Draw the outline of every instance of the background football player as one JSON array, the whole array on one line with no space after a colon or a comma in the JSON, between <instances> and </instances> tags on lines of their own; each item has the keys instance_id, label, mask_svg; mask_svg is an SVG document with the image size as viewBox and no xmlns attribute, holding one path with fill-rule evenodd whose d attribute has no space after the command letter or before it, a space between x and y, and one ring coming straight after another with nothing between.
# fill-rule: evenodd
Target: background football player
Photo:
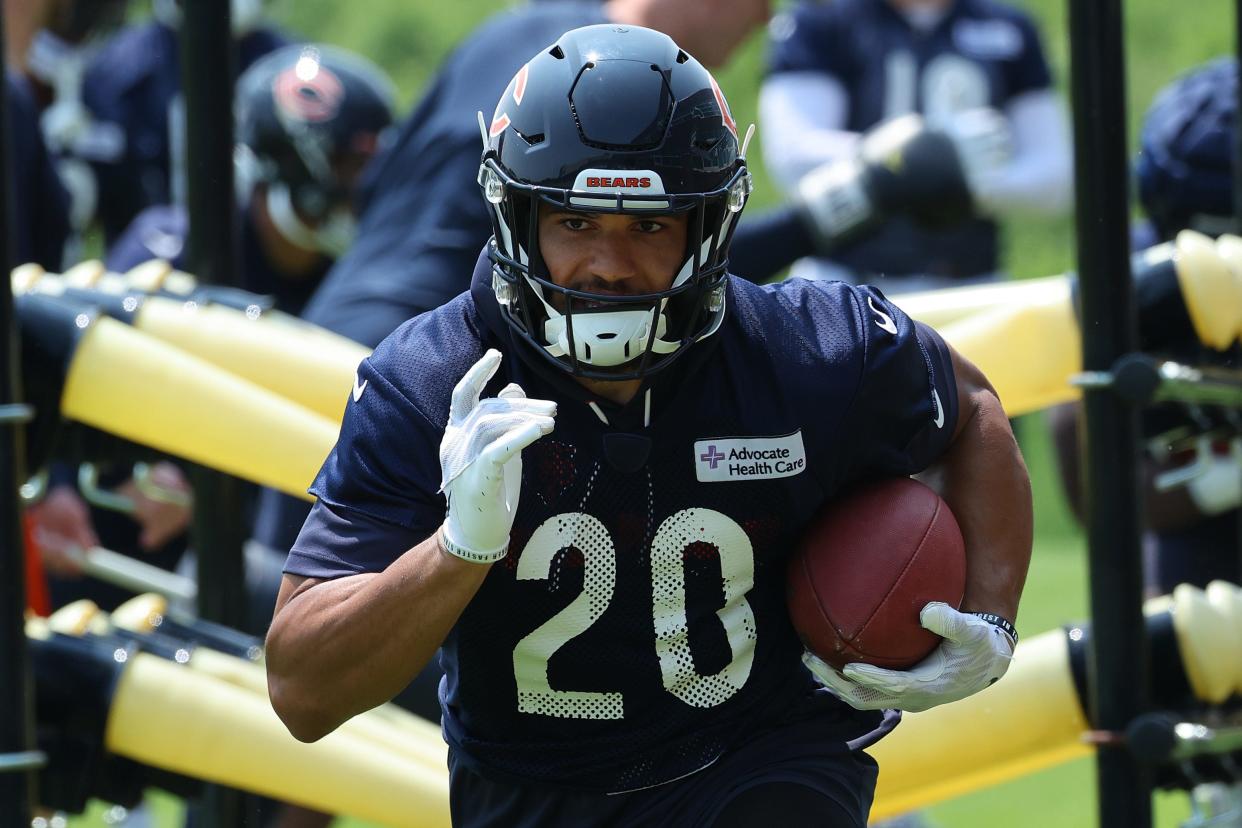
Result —
<instances>
[{"instance_id":1,"label":"background football player","mask_svg":"<svg viewBox=\"0 0 1242 828\"><path fill-rule=\"evenodd\" d=\"M760 113L766 166L787 191L812 196L827 180L809 173L829 161L853 155L864 133L894 118L917 112L927 125L946 132L960 148L975 220L933 227L894 215L876 231L835 249L829 256L800 263L794 273L871 282L889 291L924 289L993 278L999 267L998 217L1024 210L1055 214L1068 209L1072 192L1072 168L1069 132L1036 28L1028 15L999 2L974 0L839 0L829 3L804 0L772 21L769 71L760 93Z\"/></svg>"}]
</instances>

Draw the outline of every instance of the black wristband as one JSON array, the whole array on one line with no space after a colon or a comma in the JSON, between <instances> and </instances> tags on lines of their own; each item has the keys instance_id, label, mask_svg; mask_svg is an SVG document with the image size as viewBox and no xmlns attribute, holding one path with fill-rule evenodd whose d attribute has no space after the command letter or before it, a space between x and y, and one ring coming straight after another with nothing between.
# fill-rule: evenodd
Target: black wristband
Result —
<instances>
[{"instance_id":1,"label":"black wristband","mask_svg":"<svg viewBox=\"0 0 1242 828\"><path fill-rule=\"evenodd\" d=\"M1010 621L996 614L984 612L975 612L970 613L997 627L1010 637L1015 647L1019 638L1015 627Z\"/></svg>"}]
</instances>

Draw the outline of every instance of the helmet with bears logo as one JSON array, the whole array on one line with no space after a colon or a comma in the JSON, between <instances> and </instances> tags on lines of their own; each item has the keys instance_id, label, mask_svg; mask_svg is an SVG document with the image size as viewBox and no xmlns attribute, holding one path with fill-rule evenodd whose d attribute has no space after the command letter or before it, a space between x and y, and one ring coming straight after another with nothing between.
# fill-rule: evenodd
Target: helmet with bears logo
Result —
<instances>
[{"instance_id":1,"label":"helmet with bears logo","mask_svg":"<svg viewBox=\"0 0 1242 828\"><path fill-rule=\"evenodd\" d=\"M479 182L490 209L495 236L489 248L493 263L493 287L504 317L515 334L553 364L573 375L600 379L639 378L665 367L694 344L717 330L725 314L725 274L728 245L752 185L729 108L712 74L663 33L640 27L605 24L574 29L532 58L511 81L487 126ZM645 295L592 294L555 285L540 255L537 222L540 204L586 213L687 214L687 244L682 263L669 289Z\"/></svg>"},{"instance_id":2,"label":"helmet with bears logo","mask_svg":"<svg viewBox=\"0 0 1242 828\"><path fill-rule=\"evenodd\" d=\"M382 133L393 124L393 88L387 76L374 64L352 53L325 45L292 45L270 53L248 68L239 79L236 97L238 183L246 196L255 183L266 183L269 212L281 233L305 248L338 255L352 233L351 199L353 185L362 168L379 149Z\"/></svg>"}]
</instances>

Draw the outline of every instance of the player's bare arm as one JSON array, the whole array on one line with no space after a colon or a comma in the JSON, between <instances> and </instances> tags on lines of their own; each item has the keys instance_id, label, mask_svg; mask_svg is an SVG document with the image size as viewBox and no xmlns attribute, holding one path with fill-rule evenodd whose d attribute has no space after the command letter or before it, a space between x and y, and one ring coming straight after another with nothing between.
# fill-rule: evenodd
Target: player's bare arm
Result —
<instances>
[{"instance_id":1,"label":"player's bare arm","mask_svg":"<svg viewBox=\"0 0 1242 828\"><path fill-rule=\"evenodd\" d=\"M327 581L285 574L266 643L269 695L277 714L297 739L310 742L325 736L350 717L390 700L426 665L483 580L491 566L471 563L443 552L435 535L407 551L383 573L366 573Z\"/></svg>"},{"instance_id":2,"label":"player's bare arm","mask_svg":"<svg viewBox=\"0 0 1242 828\"><path fill-rule=\"evenodd\" d=\"M447 516L437 533L405 552L385 571L324 581L285 576L268 639L269 694L277 712L295 737L308 742L323 737L350 717L391 699L425 666L483 582L492 563L505 558L520 488L522 448L553 430L554 402L528 399L518 385L508 384L496 397L482 399L482 390L500 366L501 354L490 349L454 387L448 422L440 447L442 490L448 498Z\"/></svg>"},{"instance_id":3,"label":"player's bare arm","mask_svg":"<svg viewBox=\"0 0 1242 828\"><path fill-rule=\"evenodd\" d=\"M949 347L957 389L958 415L950 445L922 478L938 490L955 515L962 532L966 554L966 588L960 610L939 602L928 603L919 615L922 626L944 638L936 651L909 670L892 670L861 663L849 663L839 672L809 653L803 660L821 681L846 702L859 709L896 708L915 712L965 698L997 682L1007 670L1018 638L1013 625L1029 563L1033 526L1032 499L1027 471L999 398L984 375L971 363Z\"/></svg>"},{"instance_id":4,"label":"player's bare arm","mask_svg":"<svg viewBox=\"0 0 1242 828\"><path fill-rule=\"evenodd\" d=\"M961 611L994 613L1012 621L1016 614L1030 559L1033 531L1033 508L1029 476L1002 404L986 377L971 363L950 347L958 391L959 414L951 446L924 478L935 487L952 509L962 529L967 555L967 584Z\"/></svg>"}]
</instances>

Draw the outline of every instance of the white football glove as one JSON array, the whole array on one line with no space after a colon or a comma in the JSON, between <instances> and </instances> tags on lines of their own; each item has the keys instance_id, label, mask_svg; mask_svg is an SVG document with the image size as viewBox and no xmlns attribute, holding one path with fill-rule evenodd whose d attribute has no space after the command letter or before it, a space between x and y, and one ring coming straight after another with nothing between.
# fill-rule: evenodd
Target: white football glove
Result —
<instances>
[{"instance_id":1,"label":"white football glove","mask_svg":"<svg viewBox=\"0 0 1242 828\"><path fill-rule=\"evenodd\" d=\"M1187 491L1198 509L1205 515L1216 515L1233 509L1242 503L1242 439L1232 438L1228 455L1214 453L1209 446L1206 451L1200 453L1200 462L1196 464L1199 472L1187 482Z\"/></svg>"},{"instance_id":2,"label":"white football glove","mask_svg":"<svg viewBox=\"0 0 1242 828\"><path fill-rule=\"evenodd\" d=\"M481 392L498 369L502 356L492 348L466 373L453 390L448 423L439 449L442 472L441 489L448 497L448 514L441 530L441 543L446 551L470 562L489 563L502 559L507 553L509 535L517 508L521 483L521 450L554 428L555 402L529 399L518 385L510 383L494 398L480 399Z\"/></svg>"},{"instance_id":3,"label":"white football glove","mask_svg":"<svg viewBox=\"0 0 1242 828\"><path fill-rule=\"evenodd\" d=\"M920 620L923 627L944 637L944 641L923 661L906 671L889 670L862 663L848 663L840 673L808 651L802 660L815 676L836 695L856 709L865 710L892 708L915 712L962 699L990 686L1004 675L1012 658L1015 643L1001 628L975 615L959 612L943 602L931 602L920 612Z\"/></svg>"},{"instance_id":4,"label":"white football glove","mask_svg":"<svg viewBox=\"0 0 1242 828\"><path fill-rule=\"evenodd\" d=\"M996 213L1000 206L993 196L995 188L993 182L1011 161L1013 154L1013 137L1008 121L1003 114L994 109L984 107L962 111L946 122L935 124L935 128L947 135L955 146L969 188L976 205L985 213Z\"/></svg>"}]
</instances>

